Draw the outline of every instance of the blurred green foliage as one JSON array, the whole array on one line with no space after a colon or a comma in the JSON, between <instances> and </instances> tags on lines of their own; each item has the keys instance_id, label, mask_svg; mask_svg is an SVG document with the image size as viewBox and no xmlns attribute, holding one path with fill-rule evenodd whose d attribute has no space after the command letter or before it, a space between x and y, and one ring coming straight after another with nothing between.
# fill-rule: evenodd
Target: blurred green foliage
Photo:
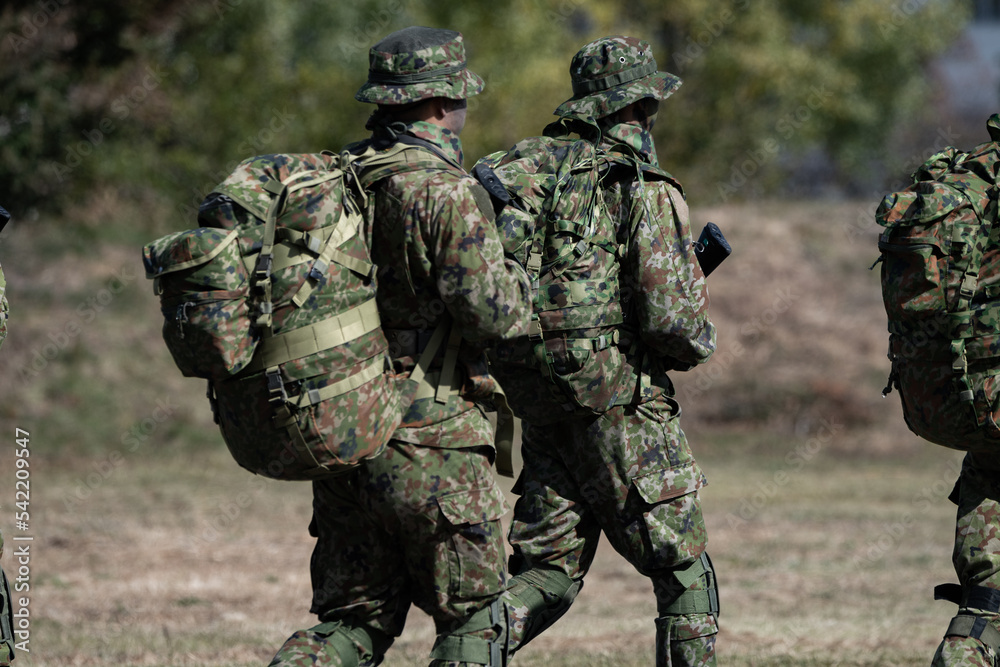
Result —
<instances>
[{"instance_id":1,"label":"blurred green foliage","mask_svg":"<svg viewBox=\"0 0 1000 667\"><path fill-rule=\"evenodd\" d=\"M190 226L197 203L240 159L265 152L334 150L363 136L368 107L352 99L366 75L368 47L389 32L413 24L448 27L465 33L471 68L487 80L486 92L470 101L469 123L463 136L467 162L541 131L556 106L570 95L568 63L578 47L604 34L628 33L651 40L660 67L682 76L685 85L661 110L656 131L661 162L705 202L788 191L805 158L818 152L829 166L823 177L845 187L877 179L901 122L926 112L928 95L925 64L952 41L967 19L966 3L955 0L699 0L604 2L600 0L502 0L490 3L390 0L267 2L263 0L136 0L81 4L60 0L6 2L0 14L0 182L5 183L4 204L17 214L85 206L102 191L159 212L144 222L152 230Z\"/></svg>"}]
</instances>

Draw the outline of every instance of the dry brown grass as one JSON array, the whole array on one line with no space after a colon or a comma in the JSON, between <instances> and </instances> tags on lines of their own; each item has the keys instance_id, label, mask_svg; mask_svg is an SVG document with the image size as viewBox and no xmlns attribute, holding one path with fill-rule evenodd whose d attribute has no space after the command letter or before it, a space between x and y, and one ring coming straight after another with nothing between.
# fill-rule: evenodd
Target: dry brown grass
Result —
<instances>
[{"instance_id":1,"label":"dry brown grass","mask_svg":"<svg viewBox=\"0 0 1000 667\"><path fill-rule=\"evenodd\" d=\"M736 251L710 280L720 350L708 365L676 378L687 433L710 481L703 498L723 602L720 665L925 665L955 608L931 599L932 585L954 579L950 564L954 509L946 501L959 455L921 443L905 431L896 398L878 396L888 370L877 274L866 271L875 258L873 225L862 203L761 204L694 211L696 222L718 221ZM29 232L13 228L0 247L13 305L12 334L0 355L0 433L8 434L0 445L0 527L13 536L13 427L27 428L32 438L31 652L19 658L19 667L81 665L262 665L292 630L313 623L308 610L309 486L258 480L232 464L211 423L200 382L179 377L159 339L157 305L139 271L137 248L111 243L43 264ZM654 606L649 583L604 546L577 602L562 620L515 659L519 665L651 665ZM34 376L21 372L125 266L136 276ZM423 665L433 637L430 620L415 610L384 665ZM154 418L166 399L170 414ZM3 565L10 572L10 545Z\"/></svg>"}]
</instances>

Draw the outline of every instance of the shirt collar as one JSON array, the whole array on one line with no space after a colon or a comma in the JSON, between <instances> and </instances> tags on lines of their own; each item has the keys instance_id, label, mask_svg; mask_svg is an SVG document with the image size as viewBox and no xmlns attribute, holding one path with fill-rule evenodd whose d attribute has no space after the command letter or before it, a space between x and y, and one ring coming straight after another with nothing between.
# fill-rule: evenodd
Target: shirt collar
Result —
<instances>
[{"instance_id":1,"label":"shirt collar","mask_svg":"<svg viewBox=\"0 0 1000 667\"><path fill-rule=\"evenodd\" d=\"M602 143L607 146L618 144L626 146L643 161L654 167L659 168L653 137L650 132L633 123L620 123L604 130Z\"/></svg>"},{"instance_id":2,"label":"shirt collar","mask_svg":"<svg viewBox=\"0 0 1000 667\"><path fill-rule=\"evenodd\" d=\"M463 163L463 151L459 136L447 128L424 121L416 121L407 125L407 133L419 139L435 144L448 157L460 165Z\"/></svg>"}]
</instances>

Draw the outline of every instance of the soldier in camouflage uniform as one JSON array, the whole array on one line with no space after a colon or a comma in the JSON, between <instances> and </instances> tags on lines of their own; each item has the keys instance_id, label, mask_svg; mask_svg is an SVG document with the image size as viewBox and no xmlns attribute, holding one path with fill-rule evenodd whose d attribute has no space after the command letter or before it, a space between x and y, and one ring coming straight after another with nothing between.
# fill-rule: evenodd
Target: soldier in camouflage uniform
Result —
<instances>
[{"instance_id":1,"label":"soldier in camouflage uniform","mask_svg":"<svg viewBox=\"0 0 1000 667\"><path fill-rule=\"evenodd\" d=\"M709 319L705 278L697 262L684 195L677 182L659 168L650 130L660 101L671 95L681 83L677 77L658 70L648 43L629 37L609 37L588 44L574 56L570 69L574 96L554 112L583 130L580 136L593 136L589 130L600 130L599 147L631 162L632 176L605 186L604 198L617 229L606 232L628 248L621 269L623 323L620 345L628 361L630 405L617 405L598 416L571 419L547 426L524 423L522 435L523 470L514 490L519 494L510 530L512 583L505 597L509 618L509 649L512 653L557 620L571 605L593 560L602 530L619 553L652 581L657 601L656 665L714 665L718 608L714 572L705 552L706 538L698 491L707 482L679 425L680 412L667 371L688 369L707 360L715 348L715 330ZM639 169L661 175L663 180L634 178Z\"/></svg>"},{"instance_id":2,"label":"soldier in camouflage uniform","mask_svg":"<svg viewBox=\"0 0 1000 667\"><path fill-rule=\"evenodd\" d=\"M426 147L423 159L437 163L435 168L402 172L375 182L373 202L372 257L378 267L378 306L397 372L409 374L440 320L449 317L463 338L458 353L461 389L445 403L418 395L384 455L343 476L314 483L314 513L310 530L318 539L312 558L313 611L322 623L292 635L276 655L271 665L376 665L401 631L411 603L433 617L438 635L432 654L432 665L499 664L504 618L498 597L507 584L501 518L507 503L492 474L493 431L480 403L494 393L481 347L489 340L521 336L527 327L529 286L523 270L504 256L485 194L460 165L463 159L459 135L465 120L465 98L480 92L484 82L465 67L465 48L459 32L414 27L391 34L371 49L368 81L355 96L358 100L379 105L367 124L373 136L353 149L358 151L371 142L380 150L401 141Z\"/></svg>"},{"instance_id":3,"label":"soldier in camouflage uniform","mask_svg":"<svg viewBox=\"0 0 1000 667\"><path fill-rule=\"evenodd\" d=\"M941 585L935 592L937 597L959 603L959 612L950 624L932 662L934 667L996 667L1000 662L1000 550L995 543L1000 505L1000 455L976 451L967 454L957 483L949 499L958 504L956 535L952 561L961 584Z\"/></svg>"},{"instance_id":4,"label":"soldier in camouflage uniform","mask_svg":"<svg viewBox=\"0 0 1000 667\"><path fill-rule=\"evenodd\" d=\"M11 600L6 575L0 569L0 667L10 665L14 658L13 647L13 638L11 620ZM0 268L0 345L1 347L7 335L8 303L6 295L6 282L1 266ZM0 561L2 561L3 549L3 535L0 531ZM0 206L0 214L5 220L9 218L9 214Z\"/></svg>"}]
</instances>

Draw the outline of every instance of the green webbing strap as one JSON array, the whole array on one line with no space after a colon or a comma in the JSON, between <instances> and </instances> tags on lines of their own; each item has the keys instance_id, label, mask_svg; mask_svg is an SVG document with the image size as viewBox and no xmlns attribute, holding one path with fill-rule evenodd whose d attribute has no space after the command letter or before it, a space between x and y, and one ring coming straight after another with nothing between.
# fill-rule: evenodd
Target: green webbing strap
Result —
<instances>
[{"instance_id":1,"label":"green webbing strap","mask_svg":"<svg viewBox=\"0 0 1000 667\"><path fill-rule=\"evenodd\" d=\"M498 384L493 398L497 409L497 421L494 442L496 453L495 465L498 473L507 477L514 478L513 455L512 457L516 419L507 401L505 394Z\"/></svg>"},{"instance_id":2,"label":"green webbing strap","mask_svg":"<svg viewBox=\"0 0 1000 667\"><path fill-rule=\"evenodd\" d=\"M380 375L385 371L386 359L383 355L378 355L367 361L361 370L342 380L319 388L309 389L303 391L295 402L296 407L301 408L317 404L323 401L357 389Z\"/></svg>"},{"instance_id":3,"label":"green webbing strap","mask_svg":"<svg viewBox=\"0 0 1000 667\"><path fill-rule=\"evenodd\" d=\"M262 240L262 245L254 275L254 284L260 291L260 300L259 311L256 323L266 338L273 323L272 283L271 278L274 268L274 258L273 253L276 233L277 219L281 213L290 193L306 187L310 187L343 176L340 170L333 170L316 177L314 171L305 171L293 173L281 181L267 180L262 187L273 195L265 217L265 227Z\"/></svg>"},{"instance_id":4,"label":"green webbing strap","mask_svg":"<svg viewBox=\"0 0 1000 667\"><path fill-rule=\"evenodd\" d=\"M599 336L591 338L581 338L565 339L565 345L567 350L574 350L590 352L600 351L617 344L620 339L620 333L618 329L614 329L610 334L603 334Z\"/></svg>"},{"instance_id":5,"label":"green webbing strap","mask_svg":"<svg viewBox=\"0 0 1000 667\"><path fill-rule=\"evenodd\" d=\"M458 395L460 387L455 385L456 377L457 359L462 340L461 332L458 328L453 326L449 335L447 346L442 364L440 378L435 396L436 402L446 404L451 396Z\"/></svg>"},{"instance_id":6,"label":"green webbing strap","mask_svg":"<svg viewBox=\"0 0 1000 667\"><path fill-rule=\"evenodd\" d=\"M436 640L430 654L430 659L456 663L470 663L495 667L503 667L505 663L507 627L506 610L501 611L501 599L495 599L490 605L479 610L474 614L456 631L462 633L439 636ZM469 636L474 633L480 633L491 628L495 629L499 641Z\"/></svg>"},{"instance_id":7,"label":"green webbing strap","mask_svg":"<svg viewBox=\"0 0 1000 667\"><path fill-rule=\"evenodd\" d=\"M995 655L1000 653L1000 633L989 622L986 618L969 613L960 613L951 620L945 635L975 638L980 641L991 649Z\"/></svg>"},{"instance_id":8,"label":"green webbing strap","mask_svg":"<svg viewBox=\"0 0 1000 667\"><path fill-rule=\"evenodd\" d=\"M245 372L253 372L281 364L341 345L377 329L381 323L375 299L373 298L343 313L306 326L263 339L260 343L257 351Z\"/></svg>"},{"instance_id":9,"label":"green webbing strap","mask_svg":"<svg viewBox=\"0 0 1000 667\"><path fill-rule=\"evenodd\" d=\"M428 370L433 359L441 345L450 324L450 317L443 317L439 322L410 375L410 379L420 385L424 385L428 379ZM418 397L421 392L421 387L418 387L417 391ZM433 391L428 396L433 395Z\"/></svg>"},{"instance_id":10,"label":"green webbing strap","mask_svg":"<svg viewBox=\"0 0 1000 667\"><path fill-rule=\"evenodd\" d=\"M265 226L262 241L262 245L254 273L254 287L260 290L258 313L255 323L266 336L270 331L273 310L271 274L273 270L273 251L277 217L287 197L287 186L275 180L269 180L264 183L263 188L273 195L265 217Z\"/></svg>"},{"instance_id":11,"label":"green webbing strap","mask_svg":"<svg viewBox=\"0 0 1000 667\"><path fill-rule=\"evenodd\" d=\"M361 275L366 276L370 275L373 267L370 261L353 257L335 248L356 234L336 235L343 240L330 242L334 237L336 230L329 237L325 239L314 232L303 232L286 228L279 228L277 232L277 237L303 248L320 260L324 260L327 264L331 261L338 263ZM362 218L360 214L353 212L343 214L340 220L348 219L343 226L351 230L357 230ZM289 261L288 266L309 261L297 258ZM326 266L316 268L319 273L326 273ZM275 258L275 269L284 268ZM311 272L310 277L314 277Z\"/></svg>"},{"instance_id":12,"label":"green webbing strap","mask_svg":"<svg viewBox=\"0 0 1000 667\"><path fill-rule=\"evenodd\" d=\"M450 635L437 638L430 654L431 659L463 664L470 663L480 665L502 665L502 663L491 663L491 642L481 638Z\"/></svg>"},{"instance_id":13,"label":"green webbing strap","mask_svg":"<svg viewBox=\"0 0 1000 667\"><path fill-rule=\"evenodd\" d=\"M672 576L684 587L684 592L666 607L657 611L661 615L679 615L701 613L719 614L719 607L717 589L713 580L708 582L709 586L704 590L690 590L692 586L703 576L707 573L711 575L713 572L708 559L707 553L703 552L700 558L684 569L672 572Z\"/></svg>"}]
</instances>

